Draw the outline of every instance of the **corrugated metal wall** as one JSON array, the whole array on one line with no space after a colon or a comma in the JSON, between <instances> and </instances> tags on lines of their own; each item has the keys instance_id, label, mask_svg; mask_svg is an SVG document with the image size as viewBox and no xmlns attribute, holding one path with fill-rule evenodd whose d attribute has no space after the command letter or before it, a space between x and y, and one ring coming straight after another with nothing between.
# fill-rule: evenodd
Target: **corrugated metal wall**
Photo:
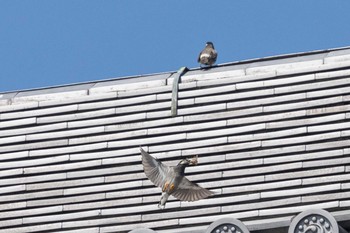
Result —
<instances>
[{"instance_id":1,"label":"corrugated metal wall","mask_svg":"<svg viewBox=\"0 0 350 233\"><path fill-rule=\"evenodd\" d=\"M171 117L172 73L34 91L2 94L0 103L0 232L82 232L87 233L126 232L139 227L151 228L161 232L176 232L205 229L214 220L227 216L238 218L252 229L262 229L272 222L284 222L297 213L310 208L324 208L338 216L350 215L350 50L332 52L235 64L204 70L190 71L183 76L179 88L179 108L177 117ZM199 155L199 165L187 169L189 179L215 192L215 196L196 202L181 202L171 198L164 211L157 209L161 191L144 176L139 149L140 145L165 163L174 165L184 156Z\"/></svg>"}]
</instances>

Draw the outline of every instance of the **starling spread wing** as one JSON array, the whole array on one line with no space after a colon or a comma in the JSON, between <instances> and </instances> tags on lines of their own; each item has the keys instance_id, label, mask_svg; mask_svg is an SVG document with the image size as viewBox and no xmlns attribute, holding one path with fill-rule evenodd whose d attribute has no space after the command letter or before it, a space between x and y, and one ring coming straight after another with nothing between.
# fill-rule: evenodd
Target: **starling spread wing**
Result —
<instances>
[{"instance_id":1,"label":"starling spread wing","mask_svg":"<svg viewBox=\"0 0 350 233\"><path fill-rule=\"evenodd\" d=\"M144 170L145 173L149 180L150 180L157 186L162 187L165 181L166 176L169 170L169 167L157 159L154 158L149 154L141 148L140 148L142 156L142 162Z\"/></svg>"},{"instance_id":2,"label":"starling spread wing","mask_svg":"<svg viewBox=\"0 0 350 233\"><path fill-rule=\"evenodd\" d=\"M185 177L183 177L183 178L179 185L177 190L170 194L172 195L178 199L182 201L195 201L206 198L214 193L204 188L203 188L196 184L190 181Z\"/></svg>"}]
</instances>

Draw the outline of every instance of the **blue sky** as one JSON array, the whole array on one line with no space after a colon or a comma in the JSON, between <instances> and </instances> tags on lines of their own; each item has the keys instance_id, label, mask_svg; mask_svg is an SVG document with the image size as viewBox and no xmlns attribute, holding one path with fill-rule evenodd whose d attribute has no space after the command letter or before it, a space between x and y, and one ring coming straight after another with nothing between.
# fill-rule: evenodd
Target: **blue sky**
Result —
<instances>
[{"instance_id":1,"label":"blue sky","mask_svg":"<svg viewBox=\"0 0 350 233\"><path fill-rule=\"evenodd\" d=\"M206 41L213 41L219 53L217 63L223 63L283 54L350 46L349 13L350 1L302 0L291 1L275 0L239 0L203 1L185 0L172 1L156 0L149 1L141 0L98 0L94 1L82 0L29 0L25 1L11 0L0 0L0 92L28 89L121 77L178 70L181 66L198 67L196 60Z\"/></svg>"}]
</instances>

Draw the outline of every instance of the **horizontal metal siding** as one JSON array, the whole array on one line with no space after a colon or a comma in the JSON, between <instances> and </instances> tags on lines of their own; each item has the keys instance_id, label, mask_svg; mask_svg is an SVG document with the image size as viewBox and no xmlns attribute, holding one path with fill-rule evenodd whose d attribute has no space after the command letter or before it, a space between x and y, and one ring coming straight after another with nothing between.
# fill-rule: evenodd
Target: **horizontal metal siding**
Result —
<instances>
[{"instance_id":1,"label":"horizontal metal siding","mask_svg":"<svg viewBox=\"0 0 350 233\"><path fill-rule=\"evenodd\" d=\"M92 86L89 92L82 91L42 95L15 97L0 109L0 232L126 232L137 227L148 227L163 232L179 232L191 229L203 229L216 219L229 216L239 218L252 228L263 229L265 225L277 220L283 223L287 217L309 208L325 208L332 212L350 209L350 159L349 154L350 136L350 63L346 60L327 58L281 65L259 66L237 70L185 75L180 84L178 116L172 118L170 110L172 78L141 82L136 85L128 84L108 86ZM168 164L173 165L182 157L199 154L199 166L187 168L187 177L216 193L213 197L196 202L181 202L171 197L164 212L156 208L161 192L144 176L139 149L140 145Z\"/></svg>"}]
</instances>

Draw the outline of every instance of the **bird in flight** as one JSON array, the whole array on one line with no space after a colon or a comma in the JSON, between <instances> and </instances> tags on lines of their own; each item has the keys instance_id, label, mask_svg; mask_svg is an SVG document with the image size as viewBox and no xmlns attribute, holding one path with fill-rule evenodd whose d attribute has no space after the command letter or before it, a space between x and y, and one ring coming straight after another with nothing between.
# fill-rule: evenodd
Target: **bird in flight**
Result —
<instances>
[{"instance_id":1,"label":"bird in flight","mask_svg":"<svg viewBox=\"0 0 350 233\"><path fill-rule=\"evenodd\" d=\"M218 55L216 50L215 50L214 46L212 42L208 42L207 41L206 46L200 53L198 57L198 63L203 64L201 65L211 66L216 62L217 56Z\"/></svg>"},{"instance_id":2,"label":"bird in flight","mask_svg":"<svg viewBox=\"0 0 350 233\"><path fill-rule=\"evenodd\" d=\"M176 166L168 166L164 164L159 160L153 157L145 151L140 147L142 158L142 162L145 173L148 179L158 187L162 188L162 195L159 203L157 208L164 209L165 205L170 195L171 195L182 201L196 201L205 198L214 194L214 192L207 190L192 182L185 177L185 168L188 166L198 165L198 156L194 157L190 159L186 158L181 160Z\"/></svg>"}]
</instances>

